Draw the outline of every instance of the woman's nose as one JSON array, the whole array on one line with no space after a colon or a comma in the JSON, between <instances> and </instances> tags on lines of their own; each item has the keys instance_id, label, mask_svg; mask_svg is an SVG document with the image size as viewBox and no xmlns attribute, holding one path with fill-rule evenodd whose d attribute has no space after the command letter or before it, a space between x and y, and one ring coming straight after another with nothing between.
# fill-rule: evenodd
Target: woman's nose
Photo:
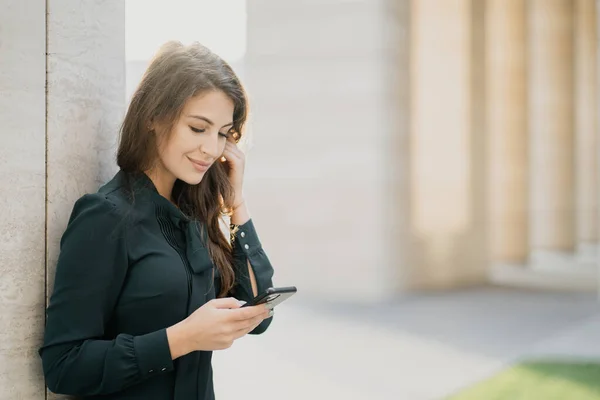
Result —
<instances>
[{"instance_id":1,"label":"woman's nose","mask_svg":"<svg viewBox=\"0 0 600 400\"><path fill-rule=\"evenodd\" d=\"M204 153L215 159L220 155L219 152L218 134L213 137L203 142L200 146L200 150Z\"/></svg>"}]
</instances>

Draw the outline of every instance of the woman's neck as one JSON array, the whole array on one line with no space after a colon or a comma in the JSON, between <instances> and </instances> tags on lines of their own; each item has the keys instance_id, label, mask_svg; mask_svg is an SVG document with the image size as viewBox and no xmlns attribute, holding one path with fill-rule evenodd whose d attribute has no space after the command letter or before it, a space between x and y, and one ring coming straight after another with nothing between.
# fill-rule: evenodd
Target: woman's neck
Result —
<instances>
[{"instance_id":1,"label":"woman's neck","mask_svg":"<svg viewBox=\"0 0 600 400\"><path fill-rule=\"evenodd\" d=\"M168 200L172 202L172 193L176 177L168 171L161 167L157 167L152 169L144 172L150 179L153 183L157 190L160 195L164 197Z\"/></svg>"}]
</instances>

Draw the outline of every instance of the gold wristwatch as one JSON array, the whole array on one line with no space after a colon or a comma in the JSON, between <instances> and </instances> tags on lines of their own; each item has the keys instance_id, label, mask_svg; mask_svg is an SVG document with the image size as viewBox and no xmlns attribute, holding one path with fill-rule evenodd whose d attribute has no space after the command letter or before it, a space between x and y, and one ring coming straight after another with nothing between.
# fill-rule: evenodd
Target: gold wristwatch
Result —
<instances>
[{"instance_id":1,"label":"gold wristwatch","mask_svg":"<svg viewBox=\"0 0 600 400\"><path fill-rule=\"evenodd\" d=\"M235 239L235 236L239 230L240 228L240 226L232 223L230 225L230 241L232 245Z\"/></svg>"}]
</instances>

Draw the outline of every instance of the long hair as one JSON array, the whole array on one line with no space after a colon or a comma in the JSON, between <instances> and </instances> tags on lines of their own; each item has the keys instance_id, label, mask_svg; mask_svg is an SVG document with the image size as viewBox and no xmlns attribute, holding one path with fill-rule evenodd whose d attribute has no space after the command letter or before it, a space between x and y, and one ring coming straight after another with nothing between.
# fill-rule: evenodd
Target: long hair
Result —
<instances>
[{"instance_id":1,"label":"long hair","mask_svg":"<svg viewBox=\"0 0 600 400\"><path fill-rule=\"evenodd\" d=\"M201 93L214 90L221 91L233 101L234 108L232 133L237 142L241 139L248 112L248 105L246 93L238 78L229 65L218 56L198 42L187 46L173 41L163 45L151 62L132 98L120 131L120 141L117 156L117 165L127 174L137 174L151 169L158 160L158 145L164 140L168 140L172 128L180 116L187 100ZM220 221L232 208L234 193L228 177L225 163L215 162L208 170L199 184L192 186L178 179L174 186L172 196L176 205L190 218L206 223L208 238L203 238L213 261L221 274L221 290L219 296L225 296L234 285L233 257L230 244L221 230ZM150 130L151 123L162 128Z\"/></svg>"}]
</instances>

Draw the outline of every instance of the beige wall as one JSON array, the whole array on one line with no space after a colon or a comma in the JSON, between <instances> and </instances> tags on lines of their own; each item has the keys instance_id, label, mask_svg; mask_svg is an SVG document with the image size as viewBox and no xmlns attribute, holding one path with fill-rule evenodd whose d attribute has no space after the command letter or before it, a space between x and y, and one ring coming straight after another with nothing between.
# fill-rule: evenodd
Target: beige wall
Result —
<instances>
[{"instance_id":1,"label":"beige wall","mask_svg":"<svg viewBox=\"0 0 600 400\"><path fill-rule=\"evenodd\" d=\"M2 131L0 138L0 223L2 229L0 250L0 399L46 399L38 350L43 334L46 294L51 292L54 266L58 252L58 243L75 199L85 192L93 190L114 170L113 152L118 124L124 109L124 1L34 1L0 0L0 124Z\"/></svg>"},{"instance_id":2,"label":"beige wall","mask_svg":"<svg viewBox=\"0 0 600 400\"><path fill-rule=\"evenodd\" d=\"M44 399L43 382L39 379L40 363L36 353L44 323L45 267L45 62L46 37L45 23L45 1L0 0L0 141L0 365L0 399Z\"/></svg>"},{"instance_id":3,"label":"beige wall","mask_svg":"<svg viewBox=\"0 0 600 400\"><path fill-rule=\"evenodd\" d=\"M406 184L407 159L404 155L407 133L406 95L400 101L394 96L407 90L408 1L394 2L383 1L351 2L337 0L294 2L270 1L248 2L248 46L245 75L252 103L254 143L248 158L247 199L270 256L277 268L277 283L297 285L303 293L333 300L366 301L388 298L399 284L397 265L407 265L399 260L400 237L407 221L400 221L391 207L403 207L406 196L394 203L391 197L402 193Z\"/></svg>"},{"instance_id":4,"label":"beige wall","mask_svg":"<svg viewBox=\"0 0 600 400\"><path fill-rule=\"evenodd\" d=\"M83 193L94 191L116 172L115 154L119 126L125 111L125 24L124 1L111 1L96 0L83 2L49 1L48 6L48 61L47 159L48 223L48 293L53 285L54 265L57 259L60 236L64 230L74 202Z\"/></svg>"},{"instance_id":5,"label":"beige wall","mask_svg":"<svg viewBox=\"0 0 600 400\"><path fill-rule=\"evenodd\" d=\"M485 178L484 129L483 20L484 2L476 0L428 1L401 1L348 2L337 0L288 3L273 1L248 2L248 50L245 74L252 101L254 145L249 156L247 196L277 269L277 282L298 285L307 294L331 300L366 301L387 299L406 289L462 286L480 283L486 280Z\"/></svg>"}]
</instances>

